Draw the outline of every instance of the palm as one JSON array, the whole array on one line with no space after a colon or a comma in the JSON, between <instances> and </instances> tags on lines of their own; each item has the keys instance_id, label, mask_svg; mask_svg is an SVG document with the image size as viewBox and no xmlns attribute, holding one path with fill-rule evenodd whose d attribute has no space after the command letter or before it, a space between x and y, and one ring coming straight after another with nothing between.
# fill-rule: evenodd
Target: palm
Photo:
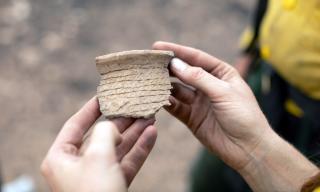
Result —
<instances>
[{"instance_id":1,"label":"palm","mask_svg":"<svg viewBox=\"0 0 320 192\"><path fill-rule=\"evenodd\" d=\"M236 99L224 96L223 94L213 100L220 102L212 102L213 99L211 99L199 90L194 91L182 84L174 83L173 96L173 106L166 109L173 114L185 124L186 124L196 137L213 152L222 157L225 162L241 167L247 162L247 156L243 151L241 144L237 140L245 139L250 140L250 138L242 138L246 135L250 135L251 130L238 129L241 127L241 121L238 119L242 119L244 123L248 123L248 119L246 114L250 111L244 111L242 105L248 105L246 99L252 97L251 95L243 95L243 99ZM237 94L241 95L242 90L235 88L232 90ZM243 155L242 161L230 162L230 159L240 159ZM232 157L230 158L230 154L235 154L237 158ZM225 114L228 114L227 118Z\"/></svg>"},{"instance_id":2,"label":"palm","mask_svg":"<svg viewBox=\"0 0 320 192\"><path fill-rule=\"evenodd\" d=\"M212 141L211 137L212 139L217 133L216 129L220 129L220 127L215 117L214 116L212 108L212 103L211 103L209 98L199 91L195 91L195 96L191 103L189 103L187 110L186 110L188 114L189 119L181 119L190 129L197 138L201 141L202 141L205 146L210 146L209 142L210 144Z\"/></svg>"}]
</instances>

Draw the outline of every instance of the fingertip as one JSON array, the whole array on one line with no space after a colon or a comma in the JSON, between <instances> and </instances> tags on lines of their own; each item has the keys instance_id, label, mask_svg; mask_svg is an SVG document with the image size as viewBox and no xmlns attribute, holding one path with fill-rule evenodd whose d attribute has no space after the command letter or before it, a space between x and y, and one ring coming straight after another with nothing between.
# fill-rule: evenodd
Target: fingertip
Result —
<instances>
[{"instance_id":1,"label":"fingertip","mask_svg":"<svg viewBox=\"0 0 320 192\"><path fill-rule=\"evenodd\" d=\"M157 41L153 43L152 48L155 49L161 49L161 47L167 42L161 41Z\"/></svg>"},{"instance_id":2,"label":"fingertip","mask_svg":"<svg viewBox=\"0 0 320 192\"><path fill-rule=\"evenodd\" d=\"M194 86L196 80L203 77L204 73L206 73L202 68L198 67L194 67L189 65L189 64L182 60L178 58L173 58L170 63L170 69L179 80L188 85Z\"/></svg>"},{"instance_id":3,"label":"fingertip","mask_svg":"<svg viewBox=\"0 0 320 192\"><path fill-rule=\"evenodd\" d=\"M92 137L95 139L99 139L103 140L104 138L108 137L108 139L110 139L115 138L111 136L116 136L115 127L115 126L112 122L108 121L101 121L96 124L93 130Z\"/></svg>"},{"instance_id":4,"label":"fingertip","mask_svg":"<svg viewBox=\"0 0 320 192\"><path fill-rule=\"evenodd\" d=\"M141 125L139 126L144 125L141 127L145 127L145 128L150 125L153 125L154 124L156 120L155 121L155 116L150 116L152 117L144 118L136 119L136 121L132 124Z\"/></svg>"},{"instance_id":5,"label":"fingertip","mask_svg":"<svg viewBox=\"0 0 320 192\"><path fill-rule=\"evenodd\" d=\"M174 106L176 103L176 98L174 96L170 95L169 97L169 101L171 105L169 106Z\"/></svg>"},{"instance_id":6,"label":"fingertip","mask_svg":"<svg viewBox=\"0 0 320 192\"><path fill-rule=\"evenodd\" d=\"M155 126L151 125L147 127L144 131L141 137L142 139L143 137L143 140L141 144L141 146L145 146L144 147L148 153L151 151L156 141L157 137L158 134L157 129Z\"/></svg>"},{"instance_id":7,"label":"fingertip","mask_svg":"<svg viewBox=\"0 0 320 192\"><path fill-rule=\"evenodd\" d=\"M98 98L97 95L95 95L89 100L96 100L94 101L98 102Z\"/></svg>"},{"instance_id":8,"label":"fingertip","mask_svg":"<svg viewBox=\"0 0 320 192\"><path fill-rule=\"evenodd\" d=\"M182 73L188 66L189 65L180 59L178 58L173 58L171 61L170 65L170 69L174 72Z\"/></svg>"},{"instance_id":9,"label":"fingertip","mask_svg":"<svg viewBox=\"0 0 320 192\"><path fill-rule=\"evenodd\" d=\"M104 129L109 129L111 132L115 142L118 143L120 141L121 141L122 138L117 126L118 125L113 122L108 120L105 121L103 121L99 122L101 127Z\"/></svg>"},{"instance_id":10,"label":"fingertip","mask_svg":"<svg viewBox=\"0 0 320 192\"><path fill-rule=\"evenodd\" d=\"M153 125L155 122L156 121L155 116L153 116L147 119L147 120L150 125Z\"/></svg>"},{"instance_id":11,"label":"fingertip","mask_svg":"<svg viewBox=\"0 0 320 192\"><path fill-rule=\"evenodd\" d=\"M95 129L104 129L108 127L115 128L115 124L111 121L107 120L103 121L99 121L95 126Z\"/></svg>"},{"instance_id":12,"label":"fingertip","mask_svg":"<svg viewBox=\"0 0 320 192\"><path fill-rule=\"evenodd\" d=\"M121 141L121 136L114 123L110 121L101 121L96 124L93 130L91 141L91 145L96 145L96 146L100 145L105 146L114 146L117 142Z\"/></svg>"},{"instance_id":13,"label":"fingertip","mask_svg":"<svg viewBox=\"0 0 320 192\"><path fill-rule=\"evenodd\" d=\"M85 105L85 106L88 105L94 105L94 107L99 109L99 103L98 98L95 94ZM100 113L100 110L99 111Z\"/></svg>"},{"instance_id":14,"label":"fingertip","mask_svg":"<svg viewBox=\"0 0 320 192\"><path fill-rule=\"evenodd\" d=\"M184 85L180 83L173 83L172 86L173 88L171 90L171 95L183 102L187 104L192 104L194 101L196 97L196 94L193 87ZM170 102L170 97L169 100Z\"/></svg>"},{"instance_id":15,"label":"fingertip","mask_svg":"<svg viewBox=\"0 0 320 192\"><path fill-rule=\"evenodd\" d=\"M150 137L151 138L155 138L153 139L157 138L157 134L158 134L156 126L152 125L149 126L145 129L147 130L145 130Z\"/></svg>"},{"instance_id":16,"label":"fingertip","mask_svg":"<svg viewBox=\"0 0 320 192\"><path fill-rule=\"evenodd\" d=\"M182 104L181 101L180 101L176 98L174 96L170 96L169 99L169 101L171 105L167 106L164 107L164 109L172 115L176 117L181 116L181 115L184 116L187 111L184 109L181 108L185 108L185 104Z\"/></svg>"},{"instance_id":17,"label":"fingertip","mask_svg":"<svg viewBox=\"0 0 320 192\"><path fill-rule=\"evenodd\" d=\"M102 121L98 123L100 128L100 129L104 129L104 130L101 131L106 131L105 129L107 129L112 133L109 133L110 136L109 136L111 140L115 146L119 145L122 141L123 138L122 137L119 131L117 126L114 122L107 120L106 121Z\"/></svg>"},{"instance_id":18,"label":"fingertip","mask_svg":"<svg viewBox=\"0 0 320 192\"><path fill-rule=\"evenodd\" d=\"M117 118L110 119L107 121L111 121L113 124L114 122L114 124L120 133L124 132L135 120L134 118L121 117L117 117Z\"/></svg>"}]
</instances>

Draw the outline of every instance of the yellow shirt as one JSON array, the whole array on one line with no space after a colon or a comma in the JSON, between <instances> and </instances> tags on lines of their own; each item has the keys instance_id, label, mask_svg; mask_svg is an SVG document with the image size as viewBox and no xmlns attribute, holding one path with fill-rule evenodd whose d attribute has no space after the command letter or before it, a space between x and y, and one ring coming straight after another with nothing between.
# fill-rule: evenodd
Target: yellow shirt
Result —
<instances>
[{"instance_id":1,"label":"yellow shirt","mask_svg":"<svg viewBox=\"0 0 320 192\"><path fill-rule=\"evenodd\" d=\"M320 99L320 0L269 0L267 11L262 24L259 40L262 57L273 65L276 71L280 74L291 84L296 87L310 97L317 99Z\"/></svg>"}]
</instances>

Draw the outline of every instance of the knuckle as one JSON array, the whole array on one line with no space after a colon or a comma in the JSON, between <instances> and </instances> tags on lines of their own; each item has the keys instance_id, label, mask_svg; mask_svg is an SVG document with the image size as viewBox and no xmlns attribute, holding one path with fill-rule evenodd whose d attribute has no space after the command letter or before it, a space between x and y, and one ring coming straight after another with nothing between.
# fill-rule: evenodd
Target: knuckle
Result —
<instances>
[{"instance_id":1,"label":"knuckle","mask_svg":"<svg viewBox=\"0 0 320 192\"><path fill-rule=\"evenodd\" d=\"M231 74L234 75L239 75L239 73L237 69L231 66L230 65L230 69L229 69Z\"/></svg>"},{"instance_id":2,"label":"knuckle","mask_svg":"<svg viewBox=\"0 0 320 192\"><path fill-rule=\"evenodd\" d=\"M206 73L202 68L198 67L191 67L190 70L190 78L193 80L198 80L203 78L206 74Z\"/></svg>"}]
</instances>

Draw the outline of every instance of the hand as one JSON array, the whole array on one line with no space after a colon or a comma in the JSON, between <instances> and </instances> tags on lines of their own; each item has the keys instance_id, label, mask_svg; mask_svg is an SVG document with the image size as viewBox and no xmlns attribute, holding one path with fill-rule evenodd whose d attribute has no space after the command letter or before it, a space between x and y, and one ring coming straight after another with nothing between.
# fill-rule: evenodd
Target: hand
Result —
<instances>
[{"instance_id":1,"label":"hand","mask_svg":"<svg viewBox=\"0 0 320 192\"><path fill-rule=\"evenodd\" d=\"M261 111L251 90L233 67L201 51L192 48L170 43L161 42L157 42L153 45L153 49L170 50L174 52L176 56L184 61L174 58L170 66L171 72L184 83L193 87L191 88L178 83L174 84L173 95L170 99L172 105L166 108L170 113L186 124L197 138L207 147L213 152L217 154L230 166L237 170L241 169L247 165L251 159L250 155L260 143L263 136L268 135L267 132L271 130L267 121Z\"/></svg>"},{"instance_id":2,"label":"hand","mask_svg":"<svg viewBox=\"0 0 320 192\"><path fill-rule=\"evenodd\" d=\"M267 121L261 111L250 89L233 67L201 51L192 48L170 43L158 42L153 45L154 49L169 50L174 51L177 58L173 59L170 66L172 73L183 82L193 88L188 87L181 84L174 84L173 95L170 100L172 105L166 109L173 115L187 125L196 137L208 148L216 154L230 166L239 172L251 187L253 191L299 191L306 180L318 173L318 168L291 146L277 135L270 127Z\"/></svg>"},{"instance_id":3,"label":"hand","mask_svg":"<svg viewBox=\"0 0 320 192\"><path fill-rule=\"evenodd\" d=\"M152 125L155 119L145 120L142 119L138 120L124 118L120 118L99 123L93 129L92 134L88 134L89 129L101 115L97 99L94 97L77 113L66 122L58 136L49 151L41 166L42 172L53 191L73 192L74 191L91 191L95 192L108 191L116 191L114 192L126 191L131 182L143 164L154 144L157 136L156 128ZM89 137L85 138L86 133Z\"/></svg>"},{"instance_id":4,"label":"hand","mask_svg":"<svg viewBox=\"0 0 320 192\"><path fill-rule=\"evenodd\" d=\"M234 65L234 67L237 69L238 73L242 76L240 77L246 78L248 74L250 66L253 60L253 56L249 54L244 54L242 55L238 58L237 59Z\"/></svg>"}]
</instances>

